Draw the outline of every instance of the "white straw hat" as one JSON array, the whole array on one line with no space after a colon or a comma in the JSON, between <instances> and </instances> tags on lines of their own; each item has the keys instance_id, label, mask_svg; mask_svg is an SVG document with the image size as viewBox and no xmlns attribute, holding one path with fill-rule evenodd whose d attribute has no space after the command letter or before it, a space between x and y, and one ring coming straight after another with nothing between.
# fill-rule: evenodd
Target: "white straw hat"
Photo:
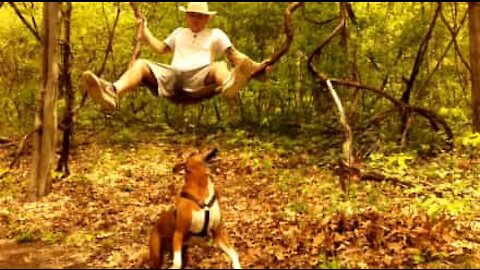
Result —
<instances>
[{"instance_id":1,"label":"white straw hat","mask_svg":"<svg viewBox=\"0 0 480 270\"><path fill-rule=\"evenodd\" d=\"M213 15L217 13L216 11L209 11L207 2L189 2L186 8L182 6L179 7L180 11L187 12L199 13L209 15Z\"/></svg>"}]
</instances>

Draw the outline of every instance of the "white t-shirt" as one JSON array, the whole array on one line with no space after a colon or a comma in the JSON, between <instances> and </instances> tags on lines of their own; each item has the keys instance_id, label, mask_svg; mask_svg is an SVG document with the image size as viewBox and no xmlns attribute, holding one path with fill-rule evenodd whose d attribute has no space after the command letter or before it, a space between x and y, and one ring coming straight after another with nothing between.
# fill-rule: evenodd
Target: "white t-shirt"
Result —
<instances>
[{"instance_id":1,"label":"white t-shirt","mask_svg":"<svg viewBox=\"0 0 480 270\"><path fill-rule=\"evenodd\" d=\"M193 33L190 28L179 27L172 32L163 42L168 45L173 52L173 57L171 66L180 71L188 71L205 66L215 61L216 57L225 51L228 47L232 46L231 41L223 31L217 28L212 29L206 28L199 32Z\"/></svg>"}]
</instances>

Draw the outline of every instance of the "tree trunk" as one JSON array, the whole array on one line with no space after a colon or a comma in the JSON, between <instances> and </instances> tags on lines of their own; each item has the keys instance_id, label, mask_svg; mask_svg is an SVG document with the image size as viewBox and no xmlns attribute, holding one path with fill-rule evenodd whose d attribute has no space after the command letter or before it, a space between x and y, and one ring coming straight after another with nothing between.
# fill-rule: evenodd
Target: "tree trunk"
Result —
<instances>
[{"instance_id":1,"label":"tree trunk","mask_svg":"<svg viewBox=\"0 0 480 270\"><path fill-rule=\"evenodd\" d=\"M480 133L480 3L476 2L468 2L469 12L469 21L470 43L470 54L471 72L472 94L472 102L473 124L473 130Z\"/></svg>"},{"instance_id":2,"label":"tree trunk","mask_svg":"<svg viewBox=\"0 0 480 270\"><path fill-rule=\"evenodd\" d=\"M442 7L441 3L437 3L437 7L435 13L429 26L429 28L421 43L419 48L417 54L411 73L410 77L406 83L406 88L402 95L401 100L406 104L410 104L410 97L413 90L413 87L417 77L420 72L420 68L424 59L427 54L428 46L433 34L437 19L440 14ZM401 121L401 132L402 136L400 140L401 146L406 144L409 131L408 129L410 121L411 121L409 112L410 111L406 110L402 112Z\"/></svg>"},{"instance_id":3,"label":"tree trunk","mask_svg":"<svg viewBox=\"0 0 480 270\"><path fill-rule=\"evenodd\" d=\"M57 106L58 76L59 73L57 60L58 48L58 42L60 26L60 2L46 2L43 8L42 41L42 61L40 73L40 86L36 101L35 124L35 131L33 143L33 162L30 189L28 196L29 200L33 200L46 195L50 192L51 186L51 181L50 174L54 159L55 154L57 119L56 104Z\"/></svg>"},{"instance_id":4,"label":"tree trunk","mask_svg":"<svg viewBox=\"0 0 480 270\"><path fill-rule=\"evenodd\" d=\"M62 58L63 66L62 64L61 89L64 89L64 96L66 104L61 126L63 131L62 147L56 171L61 172L68 176L70 173L68 163L71 142L73 134L73 124L74 126L73 118L74 96L71 77L71 61L72 57L71 52L70 42L71 16L72 6L71 2L66 2L66 9L64 13L64 39L62 43Z\"/></svg>"}]
</instances>

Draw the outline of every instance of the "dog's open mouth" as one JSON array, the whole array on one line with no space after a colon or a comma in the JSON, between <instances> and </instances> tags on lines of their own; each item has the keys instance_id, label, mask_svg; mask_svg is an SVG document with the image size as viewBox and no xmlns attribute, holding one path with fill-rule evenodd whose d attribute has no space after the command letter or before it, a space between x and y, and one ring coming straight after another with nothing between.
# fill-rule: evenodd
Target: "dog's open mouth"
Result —
<instances>
[{"instance_id":1,"label":"dog's open mouth","mask_svg":"<svg viewBox=\"0 0 480 270\"><path fill-rule=\"evenodd\" d=\"M214 148L205 153L204 160L207 162L211 161L210 160L215 158L218 157L218 149L216 148Z\"/></svg>"},{"instance_id":2,"label":"dog's open mouth","mask_svg":"<svg viewBox=\"0 0 480 270\"><path fill-rule=\"evenodd\" d=\"M219 157L214 157L210 159L209 158L208 163L211 167L212 166L218 165L222 159Z\"/></svg>"}]
</instances>

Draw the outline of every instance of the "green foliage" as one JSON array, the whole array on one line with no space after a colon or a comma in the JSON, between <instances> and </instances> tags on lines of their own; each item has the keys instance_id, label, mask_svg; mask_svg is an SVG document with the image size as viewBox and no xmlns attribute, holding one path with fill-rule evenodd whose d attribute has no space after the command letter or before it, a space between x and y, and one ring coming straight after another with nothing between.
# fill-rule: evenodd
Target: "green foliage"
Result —
<instances>
[{"instance_id":1,"label":"green foliage","mask_svg":"<svg viewBox=\"0 0 480 270\"><path fill-rule=\"evenodd\" d=\"M63 181L69 182L72 183L76 183L82 185L89 185L93 182L91 180L84 175L82 174L78 175L77 175L65 178Z\"/></svg>"},{"instance_id":2,"label":"green foliage","mask_svg":"<svg viewBox=\"0 0 480 270\"><path fill-rule=\"evenodd\" d=\"M288 209L296 213L305 213L306 209L306 205L304 203L297 202L290 204L288 207Z\"/></svg>"},{"instance_id":3,"label":"green foliage","mask_svg":"<svg viewBox=\"0 0 480 270\"><path fill-rule=\"evenodd\" d=\"M41 241L47 244L51 245L59 242L64 238L64 234L61 232L44 232L41 236Z\"/></svg>"},{"instance_id":4,"label":"green foliage","mask_svg":"<svg viewBox=\"0 0 480 270\"><path fill-rule=\"evenodd\" d=\"M75 232L69 235L65 238L65 244L69 246L72 246L81 247L90 243L94 240L94 235L88 232L80 231L79 232Z\"/></svg>"},{"instance_id":5,"label":"green foliage","mask_svg":"<svg viewBox=\"0 0 480 270\"><path fill-rule=\"evenodd\" d=\"M398 154L394 153L387 155L383 153L374 153L370 156L370 160L369 165L373 168L381 170L379 171L384 171L390 174L394 175L398 175L402 176L407 174L410 168L410 164L415 158L415 154L403 152Z\"/></svg>"},{"instance_id":6,"label":"green foliage","mask_svg":"<svg viewBox=\"0 0 480 270\"><path fill-rule=\"evenodd\" d=\"M35 234L34 232L29 230L24 230L26 231L21 231L15 238L15 240L19 243L25 243L32 242L35 238Z\"/></svg>"},{"instance_id":7,"label":"green foliage","mask_svg":"<svg viewBox=\"0 0 480 270\"><path fill-rule=\"evenodd\" d=\"M434 196L430 196L424 200L420 203L419 207L425 209L427 215L433 218L437 218L441 215L447 214L453 216L457 216L461 214L465 214L466 205L464 201L458 200L452 200L444 198L439 198Z\"/></svg>"},{"instance_id":8,"label":"green foliage","mask_svg":"<svg viewBox=\"0 0 480 270\"><path fill-rule=\"evenodd\" d=\"M462 109L457 107L449 108L441 107L438 112L439 115L453 122L464 122L462 123L468 122L468 119L465 113Z\"/></svg>"},{"instance_id":9,"label":"green foliage","mask_svg":"<svg viewBox=\"0 0 480 270\"><path fill-rule=\"evenodd\" d=\"M467 155L470 160L473 160L474 158L479 156L480 150L480 133L477 133L469 131L464 131L464 132L455 138L455 145L456 145L459 152L462 152Z\"/></svg>"},{"instance_id":10,"label":"green foliage","mask_svg":"<svg viewBox=\"0 0 480 270\"><path fill-rule=\"evenodd\" d=\"M461 145L465 147L469 147L476 148L480 145L480 133L474 133L468 132L459 138L460 142L461 140Z\"/></svg>"},{"instance_id":11,"label":"green foliage","mask_svg":"<svg viewBox=\"0 0 480 270\"><path fill-rule=\"evenodd\" d=\"M319 264L317 268L320 269L341 269L343 268L340 259L339 259L336 257L329 257L324 254L320 257L320 259L321 263Z\"/></svg>"},{"instance_id":12,"label":"green foliage","mask_svg":"<svg viewBox=\"0 0 480 270\"><path fill-rule=\"evenodd\" d=\"M115 144L127 145L132 142L134 141L135 134L130 129L126 128L124 129L123 129L114 134L110 137L110 141Z\"/></svg>"}]
</instances>

